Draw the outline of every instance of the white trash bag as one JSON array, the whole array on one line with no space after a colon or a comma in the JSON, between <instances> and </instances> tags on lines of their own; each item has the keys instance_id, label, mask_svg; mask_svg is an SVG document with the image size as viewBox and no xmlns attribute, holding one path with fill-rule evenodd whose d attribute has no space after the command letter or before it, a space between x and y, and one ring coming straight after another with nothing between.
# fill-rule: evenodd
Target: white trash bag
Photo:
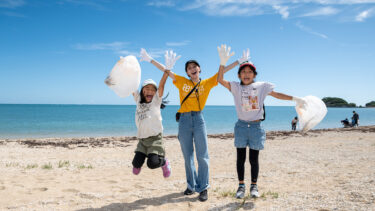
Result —
<instances>
[{"instance_id":1,"label":"white trash bag","mask_svg":"<svg viewBox=\"0 0 375 211\"><path fill-rule=\"evenodd\" d=\"M105 80L105 83L120 97L124 98L130 95L134 92L136 92L140 84L141 70L138 60L135 56L130 55L125 57L121 57L119 61L115 65L112 69L109 75Z\"/></svg>"},{"instance_id":2,"label":"white trash bag","mask_svg":"<svg viewBox=\"0 0 375 211\"><path fill-rule=\"evenodd\" d=\"M306 96L306 97L301 98L305 100L307 104L303 106L297 104L295 108L298 115L299 121L299 129L300 129L304 132L306 132L314 127L323 120L327 112L327 108L325 104L322 100L317 97L313 96Z\"/></svg>"}]
</instances>

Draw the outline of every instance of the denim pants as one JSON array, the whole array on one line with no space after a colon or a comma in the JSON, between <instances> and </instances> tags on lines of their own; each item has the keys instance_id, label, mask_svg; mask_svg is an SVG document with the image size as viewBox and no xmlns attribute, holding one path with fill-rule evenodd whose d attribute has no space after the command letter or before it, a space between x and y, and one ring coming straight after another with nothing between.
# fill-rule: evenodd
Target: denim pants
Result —
<instances>
[{"instance_id":1,"label":"denim pants","mask_svg":"<svg viewBox=\"0 0 375 211\"><path fill-rule=\"evenodd\" d=\"M234 134L235 139L234 144L236 148L246 148L248 145L250 149L257 150L263 150L266 138L266 134L264 129L260 122L249 122L241 120L238 120L236 124L235 123Z\"/></svg>"},{"instance_id":2,"label":"denim pants","mask_svg":"<svg viewBox=\"0 0 375 211\"><path fill-rule=\"evenodd\" d=\"M181 113L179 124L179 128L178 137L181 147L185 162L185 167L187 183L187 188L193 191L197 192L201 192L209 187L209 161L206 129L204 120L201 112L196 112L192 111L192 112ZM198 174L197 174L194 162L194 146L196 151L196 156L198 164Z\"/></svg>"}]
</instances>

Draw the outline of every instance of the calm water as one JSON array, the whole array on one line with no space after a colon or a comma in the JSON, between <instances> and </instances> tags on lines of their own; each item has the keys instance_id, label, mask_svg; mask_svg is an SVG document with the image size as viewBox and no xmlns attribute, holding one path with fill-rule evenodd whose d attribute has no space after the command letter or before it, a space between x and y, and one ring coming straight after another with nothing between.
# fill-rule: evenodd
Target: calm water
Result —
<instances>
[{"instance_id":1,"label":"calm water","mask_svg":"<svg viewBox=\"0 0 375 211\"><path fill-rule=\"evenodd\" d=\"M134 120L135 105L32 105L10 104L0 104L0 138L52 137L111 136L132 136L136 135L136 128ZM234 106L205 106L204 112L208 134L233 132L234 125L237 120ZM276 106L268 106L266 109L266 121L263 122L266 130L290 130L290 123L296 114L294 107ZM353 108L329 108L326 117L316 128L336 128L341 127L340 120L351 117ZM174 119L178 106L169 106L162 110L164 130L164 134L177 134L178 126ZM375 125L375 109L365 108L355 109L360 116L360 125Z\"/></svg>"}]
</instances>

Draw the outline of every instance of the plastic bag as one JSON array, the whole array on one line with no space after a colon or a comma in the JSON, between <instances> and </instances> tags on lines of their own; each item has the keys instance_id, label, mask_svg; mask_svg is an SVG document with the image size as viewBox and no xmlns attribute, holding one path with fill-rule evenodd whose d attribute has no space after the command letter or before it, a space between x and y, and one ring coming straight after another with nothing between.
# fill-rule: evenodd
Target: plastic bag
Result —
<instances>
[{"instance_id":1,"label":"plastic bag","mask_svg":"<svg viewBox=\"0 0 375 211\"><path fill-rule=\"evenodd\" d=\"M139 87L141 74L141 69L138 61L135 56L129 55L131 56L121 57L120 59L115 65L112 69L109 75L105 80L105 83L120 97L124 98L137 91L138 87Z\"/></svg>"},{"instance_id":2,"label":"plastic bag","mask_svg":"<svg viewBox=\"0 0 375 211\"><path fill-rule=\"evenodd\" d=\"M304 106L298 105L297 104L295 108L298 115L299 121L299 129L300 129L304 132L306 132L314 127L323 120L327 112L327 108L325 104L322 100L317 97L313 96L307 96L305 97L301 98L305 100L307 104Z\"/></svg>"}]
</instances>

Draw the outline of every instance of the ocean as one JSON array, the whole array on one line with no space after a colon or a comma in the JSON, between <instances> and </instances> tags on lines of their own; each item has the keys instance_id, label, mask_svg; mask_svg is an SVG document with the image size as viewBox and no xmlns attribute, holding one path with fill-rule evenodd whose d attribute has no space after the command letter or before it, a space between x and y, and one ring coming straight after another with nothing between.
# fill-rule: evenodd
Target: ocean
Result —
<instances>
[{"instance_id":1,"label":"ocean","mask_svg":"<svg viewBox=\"0 0 375 211\"><path fill-rule=\"evenodd\" d=\"M135 105L67 105L33 104L0 104L0 139L8 138L12 139L19 138L37 138L60 137L96 137L119 136L135 136L137 130L135 124ZM203 111L208 134L229 133L233 132L234 125L237 120L236 112L234 106L206 106ZM342 126L340 121L346 118L351 119L352 111L356 110L360 118L360 125L375 125L375 108L328 108L328 113L321 123L315 127L316 129L327 128L338 128ZM267 131L282 130L290 130L291 126L290 122L297 115L293 106L266 106L266 120L262 123ZM178 124L175 120L175 114L179 107L177 106L169 105L162 111L164 131L164 135L175 135L178 131Z\"/></svg>"}]
</instances>

